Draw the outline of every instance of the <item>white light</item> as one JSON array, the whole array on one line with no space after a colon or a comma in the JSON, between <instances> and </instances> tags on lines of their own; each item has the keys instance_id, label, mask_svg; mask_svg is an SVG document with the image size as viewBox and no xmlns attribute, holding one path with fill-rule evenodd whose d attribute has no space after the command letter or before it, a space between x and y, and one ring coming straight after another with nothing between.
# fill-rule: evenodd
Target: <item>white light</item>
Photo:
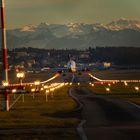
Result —
<instances>
[{"instance_id":1,"label":"white light","mask_svg":"<svg viewBox=\"0 0 140 140\"><path fill-rule=\"evenodd\" d=\"M4 81L3 84L3 86L8 86L9 84L9 83Z\"/></svg>"},{"instance_id":2,"label":"white light","mask_svg":"<svg viewBox=\"0 0 140 140\"><path fill-rule=\"evenodd\" d=\"M135 87L135 90L138 91L139 91L139 87Z\"/></svg>"},{"instance_id":3,"label":"white light","mask_svg":"<svg viewBox=\"0 0 140 140\"><path fill-rule=\"evenodd\" d=\"M45 89L49 87L47 86L46 84L44 87Z\"/></svg>"},{"instance_id":4,"label":"white light","mask_svg":"<svg viewBox=\"0 0 140 140\"><path fill-rule=\"evenodd\" d=\"M50 91L54 91L55 89L56 88L51 88Z\"/></svg>"},{"instance_id":5,"label":"white light","mask_svg":"<svg viewBox=\"0 0 140 140\"><path fill-rule=\"evenodd\" d=\"M15 93L17 90L16 89L12 89L12 93Z\"/></svg>"},{"instance_id":6,"label":"white light","mask_svg":"<svg viewBox=\"0 0 140 140\"><path fill-rule=\"evenodd\" d=\"M109 92L110 90L110 88L106 88L106 91Z\"/></svg>"},{"instance_id":7,"label":"white light","mask_svg":"<svg viewBox=\"0 0 140 140\"><path fill-rule=\"evenodd\" d=\"M24 72L20 72L18 73L17 74L17 78L24 78L25 77L25 73Z\"/></svg>"},{"instance_id":8,"label":"white light","mask_svg":"<svg viewBox=\"0 0 140 140\"><path fill-rule=\"evenodd\" d=\"M72 85L72 83L69 84Z\"/></svg>"},{"instance_id":9,"label":"white light","mask_svg":"<svg viewBox=\"0 0 140 140\"><path fill-rule=\"evenodd\" d=\"M94 84L91 84L92 87L94 87Z\"/></svg>"},{"instance_id":10,"label":"white light","mask_svg":"<svg viewBox=\"0 0 140 140\"><path fill-rule=\"evenodd\" d=\"M35 89L31 89L31 92L35 92Z\"/></svg>"},{"instance_id":11,"label":"white light","mask_svg":"<svg viewBox=\"0 0 140 140\"><path fill-rule=\"evenodd\" d=\"M41 88L41 91L45 90L43 89L45 88Z\"/></svg>"},{"instance_id":12,"label":"white light","mask_svg":"<svg viewBox=\"0 0 140 140\"><path fill-rule=\"evenodd\" d=\"M46 90L46 93L49 93L49 90Z\"/></svg>"},{"instance_id":13,"label":"white light","mask_svg":"<svg viewBox=\"0 0 140 140\"><path fill-rule=\"evenodd\" d=\"M111 86L110 82L108 85L109 86Z\"/></svg>"},{"instance_id":14,"label":"white light","mask_svg":"<svg viewBox=\"0 0 140 140\"><path fill-rule=\"evenodd\" d=\"M125 80L124 85L127 86L128 86L128 84Z\"/></svg>"},{"instance_id":15,"label":"white light","mask_svg":"<svg viewBox=\"0 0 140 140\"><path fill-rule=\"evenodd\" d=\"M35 81L34 84L36 85L40 85L40 81Z\"/></svg>"}]
</instances>

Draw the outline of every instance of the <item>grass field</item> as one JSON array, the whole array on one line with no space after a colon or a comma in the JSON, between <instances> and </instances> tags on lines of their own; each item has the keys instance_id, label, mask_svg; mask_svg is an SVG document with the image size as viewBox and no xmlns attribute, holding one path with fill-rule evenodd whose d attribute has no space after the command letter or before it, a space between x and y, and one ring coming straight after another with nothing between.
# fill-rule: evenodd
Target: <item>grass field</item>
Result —
<instances>
[{"instance_id":1,"label":"grass field","mask_svg":"<svg viewBox=\"0 0 140 140\"><path fill-rule=\"evenodd\" d=\"M33 100L33 94L26 94L25 96L25 100L26 101L22 102L22 96L19 100L12 108L9 112L4 112L1 107L0 114L0 129L6 129L5 133L2 133L0 139L4 138L9 139L11 138L16 139L14 138L25 139L30 138L30 137L34 139L47 139L51 140L56 139L54 140L65 139L77 139L77 134L75 128L79 122L79 120L73 111L77 106L76 102L70 97L69 98L68 92L69 86L62 88L55 91L54 92L54 96L48 95L48 102L46 102L46 98L45 94L41 93L36 93ZM14 99L14 95L10 95L10 101L12 102ZM9 130L15 131L13 132L9 131L8 130L9 134L8 136L6 133L7 128ZM20 132L16 130L19 129L22 128ZM29 136L25 135L22 135L28 133ZM17 131L18 132L20 133L16 135ZM20 95L16 95L16 99L18 96ZM2 96L1 99L2 101Z\"/></svg>"},{"instance_id":2,"label":"grass field","mask_svg":"<svg viewBox=\"0 0 140 140\"><path fill-rule=\"evenodd\" d=\"M101 95L109 97L118 98L124 99L130 101L139 105L140 105L140 90L138 91L135 90L135 87L140 87L140 83L128 83L127 87L126 85L125 87L124 83L118 83L116 84L110 84L112 85L104 84L94 84L94 86L90 85L86 85L86 87L90 90L96 95ZM109 88L110 90L111 91L106 91L106 88Z\"/></svg>"},{"instance_id":3,"label":"grass field","mask_svg":"<svg viewBox=\"0 0 140 140\"><path fill-rule=\"evenodd\" d=\"M138 90L135 90L135 87L140 87L140 83L127 83L127 85L124 85L126 84L122 82L122 83L121 82L117 83L113 83L115 84L111 83L106 83L100 84L94 83L93 87L91 84L91 86L95 93L102 94L140 94L140 90L136 91ZM106 91L106 88L109 88L110 90L111 91Z\"/></svg>"},{"instance_id":4,"label":"grass field","mask_svg":"<svg viewBox=\"0 0 140 140\"><path fill-rule=\"evenodd\" d=\"M94 94L99 95L103 95L111 97L124 99L130 101L139 105L140 105L140 83L126 83L128 84L127 86L123 83L118 83L109 85L104 83L105 84L94 84L94 86L90 85L85 85L87 88L91 90ZM106 80L106 79L108 80L112 79L113 80L140 80L140 70L106 70L102 71L96 71L92 72L93 75L101 79ZM135 87L139 87L139 90L137 91L136 92ZM109 88L110 91L106 91L106 88Z\"/></svg>"},{"instance_id":5,"label":"grass field","mask_svg":"<svg viewBox=\"0 0 140 140\"><path fill-rule=\"evenodd\" d=\"M103 79L107 79L107 80L111 79L115 80L113 79L118 80L139 80L140 78L140 70L105 70L101 71L95 71L91 73L93 74L97 77Z\"/></svg>"}]
</instances>

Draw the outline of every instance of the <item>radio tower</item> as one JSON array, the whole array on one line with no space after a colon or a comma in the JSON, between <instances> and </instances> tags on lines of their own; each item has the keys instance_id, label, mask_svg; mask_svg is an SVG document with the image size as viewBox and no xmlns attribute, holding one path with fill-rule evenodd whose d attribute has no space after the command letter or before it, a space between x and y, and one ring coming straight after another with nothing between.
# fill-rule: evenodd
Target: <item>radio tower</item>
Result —
<instances>
[{"instance_id":1,"label":"radio tower","mask_svg":"<svg viewBox=\"0 0 140 140\"><path fill-rule=\"evenodd\" d=\"M6 33L5 18L5 13L4 4L4 0L0 0L1 12L1 29L2 43L1 42L2 46L3 58L3 75L4 73L3 77L3 81L7 82L8 84L8 68L7 55L6 40ZM4 92L5 98L5 110L8 111L9 111L9 100L8 95L6 89L5 90L5 94Z\"/></svg>"}]
</instances>

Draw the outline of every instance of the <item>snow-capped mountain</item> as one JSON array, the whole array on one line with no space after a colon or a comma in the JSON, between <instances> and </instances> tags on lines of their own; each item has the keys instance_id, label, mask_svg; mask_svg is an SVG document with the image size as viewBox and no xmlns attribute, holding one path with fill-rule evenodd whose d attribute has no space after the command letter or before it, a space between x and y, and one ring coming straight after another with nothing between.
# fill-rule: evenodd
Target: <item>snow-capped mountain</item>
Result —
<instances>
[{"instance_id":1,"label":"snow-capped mountain","mask_svg":"<svg viewBox=\"0 0 140 140\"><path fill-rule=\"evenodd\" d=\"M30 24L28 25L27 25L20 29L21 32L35 32L35 30L37 26L35 26Z\"/></svg>"},{"instance_id":2,"label":"snow-capped mountain","mask_svg":"<svg viewBox=\"0 0 140 140\"><path fill-rule=\"evenodd\" d=\"M37 25L27 25L21 28L17 29L8 30L7 33L7 40L8 46L9 48L22 47L28 47L49 48L86 48L90 46L135 46L140 47L140 20L133 20L121 18L121 19L114 21L111 22L107 24L95 23L91 24L79 23L57 24L49 24L45 22L41 23Z\"/></svg>"},{"instance_id":3,"label":"snow-capped mountain","mask_svg":"<svg viewBox=\"0 0 140 140\"><path fill-rule=\"evenodd\" d=\"M106 25L107 29L114 30L119 31L117 30L129 29L140 30L140 20L135 20L122 18L116 21L113 21Z\"/></svg>"}]
</instances>

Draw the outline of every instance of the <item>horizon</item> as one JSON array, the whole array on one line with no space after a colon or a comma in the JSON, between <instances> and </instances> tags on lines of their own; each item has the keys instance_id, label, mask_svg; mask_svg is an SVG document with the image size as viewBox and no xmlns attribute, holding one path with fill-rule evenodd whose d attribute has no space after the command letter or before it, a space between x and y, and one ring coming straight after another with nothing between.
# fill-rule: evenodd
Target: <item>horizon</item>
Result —
<instances>
[{"instance_id":1,"label":"horizon","mask_svg":"<svg viewBox=\"0 0 140 140\"><path fill-rule=\"evenodd\" d=\"M73 24L71 23L76 24L83 24L87 25L98 24L106 25L110 23L115 21L115 22L120 20L133 21L140 21L140 19L136 18L138 19L134 18L129 19L131 18L126 18L122 17L117 19L116 19L106 22L108 23L94 22L89 23L83 22L74 22L60 23L50 23L46 21L41 21L35 24L29 23L27 23L21 26L13 28L7 28L8 30L22 28L26 26L31 26L29 25L37 26L43 23L44 24L45 23L49 25L54 25L52 24L56 25L54 24L59 25L64 25Z\"/></svg>"}]
</instances>

